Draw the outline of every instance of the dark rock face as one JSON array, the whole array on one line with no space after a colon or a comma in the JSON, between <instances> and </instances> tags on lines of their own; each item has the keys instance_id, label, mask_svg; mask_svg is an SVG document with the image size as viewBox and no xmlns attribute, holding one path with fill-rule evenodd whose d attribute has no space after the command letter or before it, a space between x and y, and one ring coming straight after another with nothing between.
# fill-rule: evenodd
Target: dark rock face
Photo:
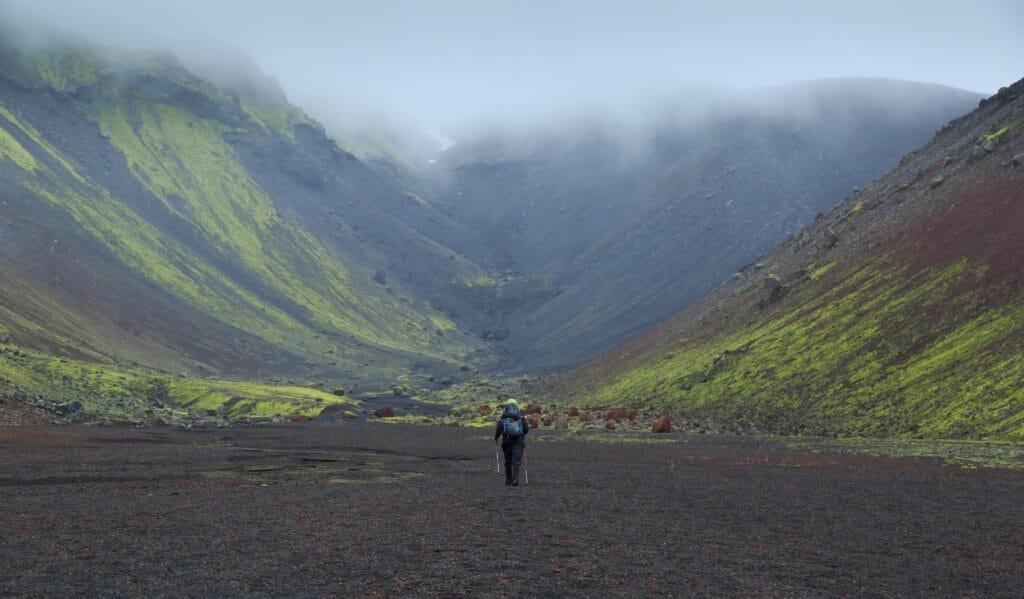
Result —
<instances>
[{"instance_id":1,"label":"dark rock face","mask_svg":"<svg viewBox=\"0 0 1024 599\"><path fill-rule=\"evenodd\" d=\"M776 303L787 294L788 288L782 284L777 275L771 274L764 280L762 296L758 300L758 307L763 310Z\"/></svg>"},{"instance_id":2,"label":"dark rock face","mask_svg":"<svg viewBox=\"0 0 1024 599\"><path fill-rule=\"evenodd\" d=\"M828 250L834 247L838 243L839 239L838 234L830 227L826 227L822 240L822 245L823 249Z\"/></svg>"},{"instance_id":3,"label":"dark rock face","mask_svg":"<svg viewBox=\"0 0 1024 599\"><path fill-rule=\"evenodd\" d=\"M375 410L374 415L375 418L386 418L395 416L395 412L393 408L389 406L390 407L385 407Z\"/></svg>"}]
</instances>

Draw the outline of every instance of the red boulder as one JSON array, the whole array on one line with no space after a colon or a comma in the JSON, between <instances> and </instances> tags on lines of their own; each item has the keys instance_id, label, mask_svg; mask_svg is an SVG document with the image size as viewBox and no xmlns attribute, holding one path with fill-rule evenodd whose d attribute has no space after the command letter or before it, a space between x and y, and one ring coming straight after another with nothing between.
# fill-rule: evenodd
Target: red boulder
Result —
<instances>
[{"instance_id":1,"label":"red boulder","mask_svg":"<svg viewBox=\"0 0 1024 599\"><path fill-rule=\"evenodd\" d=\"M391 417L395 416L394 408L389 407L386 407L378 409L374 412L374 418L382 418Z\"/></svg>"},{"instance_id":2,"label":"red boulder","mask_svg":"<svg viewBox=\"0 0 1024 599\"><path fill-rule=\"evenodd\" d=\"M626 420L635 420L638 414L636 410L615 409L607 411L606 419L611 419L619 421Z\"/></svg>"},{"instance_id":3,"label":"red boulder","mask_svg":"<svg viewBox=\"0 0 1024 599\"><path fill-rule=\"evenodd\" d=\"M530 415L535 414L539 414L543 411L541 406L535 403L531 403L522 410L524 414Z\"/></svg>"},{"instance_id":4,"label":"red boulder","mask_svg":"<svg viewBox=\"0 0 1024 599\"><path fill-rule=\"evenodd\" d=\"M671 416L665 415L655 422L652 428L652 433L666 433L671 432Z\"/></svg>"}]
</instances>

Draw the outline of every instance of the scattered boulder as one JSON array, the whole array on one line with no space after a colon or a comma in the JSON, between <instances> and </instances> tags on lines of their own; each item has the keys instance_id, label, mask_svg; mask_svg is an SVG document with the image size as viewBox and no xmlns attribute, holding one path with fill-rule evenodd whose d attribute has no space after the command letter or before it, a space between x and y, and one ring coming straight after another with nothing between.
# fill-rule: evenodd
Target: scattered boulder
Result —
<instances>
[{"instance_id":1,"label":"scattered boulder","mask_svg":"<svg viewBox=\"0 0 1024 599\"><path fill-rule=\"evenodd\" d=\"M618 426L616 420L610 419L605 422L605 429L610 430L616 430Z\"/></svg>"},{"instance_id":2,"label":"scattered boulder","mask_svg":"<svg viewBox=\"0 0 1024 599\"><path fill-rule=\"evenodd\" d=\"M938 175L930 180L930 187L933 189L938 187L943 184L945 178L941 175Z\"/></svg>"},{"instance_id":3,"label":"scattered boulder","mask_svg":"<svg viewBox=\"0 0 1024 599\"><path fill-rule=\"evenodd\" d=\"M826 227L822 241L822 245L825 250L829 250L837 244L839 240L839 235L830 227Z\"/></svg>"},{"instance_id":4,"label":"scattered boulder","mask_svg":"<svg viewBox=\"0 0 1024 599\"><path fill-rule=\"evenodd\" d=\"M992 153L995 149L995 139L987 139L981 144L981 148L987 153Z\"/></svg>"},{"instance_id":5,"label":"scattered boulder","mask_svg":"<svg viewBox=\"0 0 1024 599\"><path fill-rule=\"evenodd\" d=\"M335 420L343 416L343 412L345 411L345 406L342 404L331 404L324 407L316 417L317 420Z\"/></svg>"},{"instance_id":6,"label":"scattered boulder","mask_svg":"<svg viewBox=\"0 0 1024 599\"><path fill-rule=\"evenodd\" d=\"M331 393L336 396L340 397L345 395L345 391L342 387L338 386L337 386L335 387L334 387Z\"/></svg>"},{"instance_id":7,"label":"scattered boulder","mask_svg":"<svg viewBox=\"0 0 1024 599\"><path fill-rule=\"evenodd\" d=\"M1024 153L1014 155L1011 159L1011 165L1015 168L1020 167L1024 162Z\"/></svg>"},{"instance_id":8,"label":"scattered boulder","mask_svg":"<svg viewBox=\"0 0 1024 599\"><path fill-rule=\"evenodd\" d=\"M374 282L380 285L387 285L387 280L386 273L382 270L377 270L373 276L372 279Z\"/></svg>"},{"instance_id":9,"label":"scattered boulder","mask_svg":"<svg viewBox=\"0 0 1024 599\"><path fill-rule=\"evenodd\" d=\"M567 415L570 417L577 417L581 414L578 408L574 406L570 406L567 411Z\"/></svg>"},{"instance_id":10,"label":"scattered boulder","mask_svg":"<svg viewBox=\"0 0 1024 599\"><path fill-rule=\"evenodd\" d=\"M671 432L671 418L669 415L665 415L656 421L651 429L653 433L667 433Z\"/></svg>"},{"instance_id":11,"label":"scattered boulder","mask_svg":"<svg viewBox=\"0 0 1024 599\"><path fill-rule=\"evenodd\" d=\"M11 338L10 333L6 330L0 328L0 343L6 344L10 342Z\"/></svg>"},{"instance_id":12,"label":"scattered boulder","mask_svg":"<svg viewBox=\"0 0 1024 599\"><path fill-rule=\"evenodd\" d=\"M491 414L494 410L488 405L481 405L476 409L480 415L486 416Z\"/></svg>"},{"instance_id":13,"label":"scattered boulder","mask_svg":"<svg viewBox=\"0 0 1024 599\"><path fill-rule=\"evenodd\" d=\"M540 405L532 403L525 407L522 411L524 414L531 415L536 414L540 414L544 411Z\"/></svg>"},{"instance_id":14,"label":"scattered boulder","mask_svg":"<svg viewBox=\"0 0 1024 599\"><path fill-rule=\"evenodd\" d=\"M395 416L395 412L392 407L388 406L389 407L378 408L374 413L374 418L386 418Z\"/></svg>"},{"instance_id":15,"label":"scattered boulder","mask_svg":"<svg viewBox=\"0 0 1024 599\"><path fill-rule=\"evenodd\" d=\"M985 157L988 154L981 145L976 145L971 148L969 155L969 162L973 162Z\"/></svg>"},{"instance_id":16,"label":"scattered boulder","mask_svg":"<svg viewBox=\"0 0 1024 599\"><path fill-rule=\"evenodd\" d=\"M450 377L443 377L439 380L439 384L443 386L450 386L454 383Z\"/></svg>"},{"instance_id":17,"label":"scattered boulder","mask_svg":"<svg viewBox=\"0 0 1024 599\"><path fill-rule=\"evenodd\" d=\"M778 276L774 274L769 274L764 281L763 292L758 301L758 306L762 310L779 301L789 291L781 282Z\"/></svg>"},{"instance_id":18,"label":"scattered boulder","mask_svg":"<svg viewBox=\"0 0 1024 599\"><path fill-rule=\"evenodd\" d=\"M292 422L300 423L309 421L311 418L307 415L301 414L296 416L291 419Z\"/></svg>"},{"instance_id":19,"label":"scattered boulder","mask_svg":"<svg viewBox=\"0 0 1024 599\"><path fill-rule=\"evenodd\" d=\"M540 424L537 418L533 417L527 417L526 420L530 428L539 428Z\"/></svg>"},{"instance_id":20,"label":"scattered boulder","mask_svg":"<svg viewBox=\"0 0 1024 599\"><path fill-rule=\"evenodd\" d=\"M564 416L558 416L554 421L554 428L558 430L566 430L569 426L569 420Z\"/></svg>"},{"instance_id":21,"label":"scattered boulder","mask_svg":"<svg viewBox=\"0 0 1024 599\"><path fill-rule=\"evenodd\" d=\"M638 413L636 410L615 409L607 411L606 419L616 421L633 420L637 417Z\"/></svg>"},{"instance_id":22,"label":"scattered boulder","mask_svg":"<svg viewBox=\"0 0 1024 599\"><path fill-rule=\"evenodd\" d=\"M358 415L354 412L350 410L345 410L342 414L343 417L347 419L354 419L358 418Z\"/></svg>"}]
</instances>

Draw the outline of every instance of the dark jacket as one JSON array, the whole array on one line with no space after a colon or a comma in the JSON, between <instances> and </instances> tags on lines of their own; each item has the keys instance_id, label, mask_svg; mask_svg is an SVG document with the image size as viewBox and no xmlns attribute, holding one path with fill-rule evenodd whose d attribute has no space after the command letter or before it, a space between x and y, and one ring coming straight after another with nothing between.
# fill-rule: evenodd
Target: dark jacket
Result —
<instances>
[{"instance_id":1,"label":"dark jacket","mask_svg":"<svg viewBox=\"0 0 1024 599\"><path fill-rule=\"evenodd\" d=\"M517 419L522 420L523 430L523 436L514 440L510 438L503 438L504 434L504 430L503 421L505 417L503 413L503 417L499 419L497 423L494 437L495 441L502 437L502 442L504 444L516 441L522 441L523 439L529 431L529 425L527 420L520 414Z\"/></svg>"}]
</instances>

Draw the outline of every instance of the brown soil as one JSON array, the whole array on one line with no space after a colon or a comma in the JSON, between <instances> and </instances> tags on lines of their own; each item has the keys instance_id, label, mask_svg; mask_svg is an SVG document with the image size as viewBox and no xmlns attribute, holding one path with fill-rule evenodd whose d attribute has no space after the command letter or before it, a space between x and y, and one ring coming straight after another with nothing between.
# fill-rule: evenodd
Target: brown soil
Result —
<instances>
[{"instance_id":1,"label":"brown soil","mask_svg":"<svg viewBox=\"0 0 1024 599\"><path fill-rule=\"evenodd\" d=\"M331 425L307 424L247 429L201 430L66 428L0 428L0 595L168 595L551 596L764 595L797 596L1017 595L1024 586L1024 502L1024 472L994 469L962 470L925 459L892 459L787 450L777 441L728 436L664 435L681 443L603 444L540 432L528 446L529 487L505 488L497 474L488 430L358 423Z\"/></svg>"}]
</instances>

